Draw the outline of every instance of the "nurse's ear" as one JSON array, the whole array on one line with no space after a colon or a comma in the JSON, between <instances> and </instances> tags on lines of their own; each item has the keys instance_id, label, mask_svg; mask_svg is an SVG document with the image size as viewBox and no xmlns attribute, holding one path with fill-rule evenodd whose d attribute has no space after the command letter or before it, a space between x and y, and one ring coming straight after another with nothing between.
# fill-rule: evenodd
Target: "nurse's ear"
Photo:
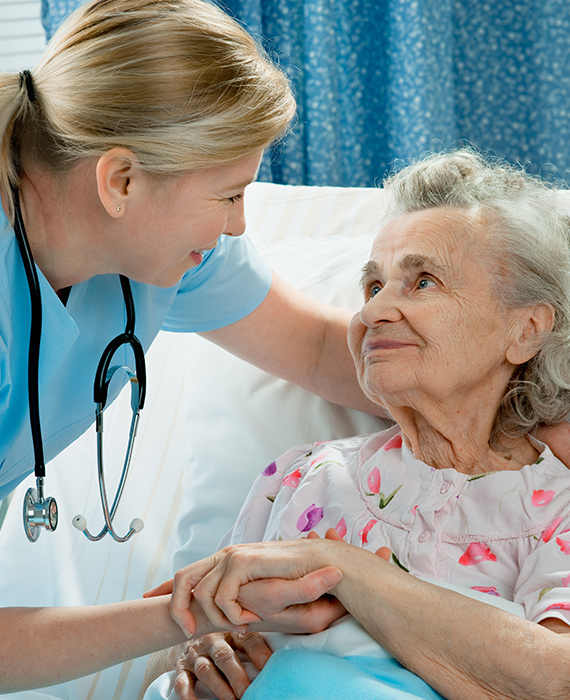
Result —
<instances>
[{"instance_id":1,"label":"nurse's ear","mask_svg":"<svg viewBox=\"0 0 570 700\"><path fill-rule=\"evenodd\" d=\"M545 334L553 329L555 318L555 310L549 303L542 303L532 307L521 308L518 312L514 327L513 340L506 353L506 360L515 365L524 364L539 352L543 345Z\"/></svg>"},{"instance_id":2,"label":"nurse's ear","mask_svg":"<svg viewBox=\"0 0 570 700\"><path fill-rule=\"evenodd\" d=\"M107 213L114 218L122 217L130 201L134 199L135 195L142 184L142 169L136 155L130 150L123 148L113 148L99 158L96 165L96 175L98 195Z\"/></svg>"}]
</instances>

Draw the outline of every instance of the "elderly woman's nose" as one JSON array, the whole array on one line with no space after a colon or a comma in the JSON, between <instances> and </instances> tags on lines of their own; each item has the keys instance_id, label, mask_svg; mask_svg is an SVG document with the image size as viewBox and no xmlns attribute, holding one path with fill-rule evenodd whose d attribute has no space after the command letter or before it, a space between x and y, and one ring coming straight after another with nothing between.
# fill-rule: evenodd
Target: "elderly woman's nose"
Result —
<instances>
[{"instance_id":1,"label":"elderly woman's nose","mask_svg":"<svg viewBox=\"0 0 570 700\"><path fill-rule=\"evenodd\" d=\"M401 311L398 306L395 296L391 290L386 287L379 291L364 304L360 312L360 319L362 323L368 327L377 327L384 323L392 323L401 320L403 316Z\"/></svg>"}]
</instances>

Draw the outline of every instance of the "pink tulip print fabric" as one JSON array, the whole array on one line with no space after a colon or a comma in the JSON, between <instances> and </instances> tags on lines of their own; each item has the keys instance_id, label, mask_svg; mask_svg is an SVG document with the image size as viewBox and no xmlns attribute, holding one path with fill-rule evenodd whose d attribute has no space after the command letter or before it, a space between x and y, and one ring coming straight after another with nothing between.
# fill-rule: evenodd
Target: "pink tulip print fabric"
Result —
<instances>
[{"instance_id":1,"label":"pink tulip print fabric","mask_svg":"<svg viewBox=\"0 0 570 700\"><path fill-rule=\"evenodd\" d=\"M553 616L570 622L570 472L546 447L537 462L518 471L495 472L471 477L451 469L435 469L415 459L404 444L396 426L382 433L293 448L266 468L254 484L236 524L225 543L303 538L312 529L322 537L332 527L348 543L374 551L385 545L392 551L392 562L414 575L425 576L524 604L528 620L538 621Z\"/></svg>"}]
</instances>

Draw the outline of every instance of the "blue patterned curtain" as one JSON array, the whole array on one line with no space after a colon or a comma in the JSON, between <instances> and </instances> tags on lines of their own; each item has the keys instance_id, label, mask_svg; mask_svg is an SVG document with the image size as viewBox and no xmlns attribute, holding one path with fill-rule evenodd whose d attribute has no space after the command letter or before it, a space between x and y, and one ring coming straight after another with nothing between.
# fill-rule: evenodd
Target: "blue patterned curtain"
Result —
<instances>
[{"instance_id":1,"label":"blue patterned curtain","mask_svg":"<svg viewBox=\"0 0 570 700\"><path fill-rule=\"evenodd\" d=\"M514 162L525 163L528 170L551 180L564 180L570 170L570 3L566 0L324 0L216 0L258 38L288 74L298 99L298 118L286 140L265 157L260 179L292 184L370 186L378 183L396 161L408 162L428 150L437 150L466 142ZM76 0L44 0L44 21L48 35L70 9L80 3Z\"/></svg>"}]
</instances>

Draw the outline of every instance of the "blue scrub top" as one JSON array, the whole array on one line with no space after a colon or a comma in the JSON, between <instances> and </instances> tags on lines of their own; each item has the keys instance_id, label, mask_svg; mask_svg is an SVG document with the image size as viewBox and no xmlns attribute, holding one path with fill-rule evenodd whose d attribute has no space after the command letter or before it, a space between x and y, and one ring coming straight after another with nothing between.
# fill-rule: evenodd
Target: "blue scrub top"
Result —
<instances>
[{"instance_id":1,"label":"blue scrub top","mask_svg":"<svg viewBox=\"0 0 570 700\"><path fill-rule=\"evenodd\" d=\"M124 331L126 316L122 292L118 275L100 275L72 287L65 307L38 268L42 300L43 322L40 355L40 411L46 463L84 432L94 421L93 383L96 369L102 352L111 339ZM246 237L233 238L222 236L216 248L205 252L203 261L199 266L188 271L177 285L167 289L131 282L136 318L135 332L146 352L160 329L182 332L203 332L228 325L251 313L265 299L271 284L271 270ZM28 283L14 233L0 207L0 501L35 469L28 408L28 353L31 315ZM116 354L112 364L125 364L135 368L131 349L124 347ZM112 381L108 404L119 394L121 383Z\"/></svg>"}]
</instances>

